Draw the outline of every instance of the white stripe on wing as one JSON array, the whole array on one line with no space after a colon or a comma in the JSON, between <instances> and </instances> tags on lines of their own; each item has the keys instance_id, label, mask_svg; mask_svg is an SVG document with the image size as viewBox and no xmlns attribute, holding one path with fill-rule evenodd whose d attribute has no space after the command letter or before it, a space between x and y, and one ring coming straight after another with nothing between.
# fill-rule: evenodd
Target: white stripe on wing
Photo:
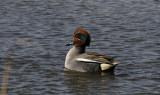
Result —
<instances>
[{"instance_id":1,"label":"white stripe on wing","mask_svg":"<svg viewBox=\"0 0 160 95\"><path fill-rule=\"evenodd\" d=\"M89 62L93 62L100 63L98 62L93 60L81 58L77 58L76 60L78 61Z\"/></svg>"}]
</instances>

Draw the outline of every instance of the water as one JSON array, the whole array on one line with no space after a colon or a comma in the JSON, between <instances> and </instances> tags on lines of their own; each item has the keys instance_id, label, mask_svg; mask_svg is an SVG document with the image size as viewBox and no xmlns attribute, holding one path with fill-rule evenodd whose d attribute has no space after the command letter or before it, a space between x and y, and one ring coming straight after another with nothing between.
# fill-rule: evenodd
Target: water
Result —
<instances>
[{"instance_id":1,"label":"water","mask_svg":"<svg viewBox=\"0 0 160 95\"><path fill-rule=\"evenodd\" d=\"M1 0L0 7L0 79L1 85L4 70L7 63L7 59L11 58L10 64L11 68L8 83L7 95L80 95L155 95L160 93L160 70L159 72L160 64L160 2L152 0L80 0ZM86 50L92 52L97 52L108 55L116 56L120 63L116 68L114 72L102 73L83 73L64 70L64 62L66 54L71 47L67 47L64 45L72 40L73 31L80 28L87 30L90 34L92 39L91 46Z\"/></svg>"}]
</instances>

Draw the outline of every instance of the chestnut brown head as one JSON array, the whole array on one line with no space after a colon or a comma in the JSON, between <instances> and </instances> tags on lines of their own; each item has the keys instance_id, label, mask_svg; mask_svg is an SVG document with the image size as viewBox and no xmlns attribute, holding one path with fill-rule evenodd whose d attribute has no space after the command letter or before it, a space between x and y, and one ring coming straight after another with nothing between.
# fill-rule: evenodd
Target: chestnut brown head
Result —
<instances>
[{"instance_id":1,"label":"chestnut brown head","mask_svg":"<svg viewBox=\"0 0 160 95\"><path fill-rule=\"evenodd\" d=\"M76 44L77 47L80 47L85 46L83 47L88 46L90 45L90 40L91 42L90 36L87 31L86 31L82 29L77 29L79 30L76 30L73 36L73 42L69 44L66 45Z\"/></svg>"}]
</instances>

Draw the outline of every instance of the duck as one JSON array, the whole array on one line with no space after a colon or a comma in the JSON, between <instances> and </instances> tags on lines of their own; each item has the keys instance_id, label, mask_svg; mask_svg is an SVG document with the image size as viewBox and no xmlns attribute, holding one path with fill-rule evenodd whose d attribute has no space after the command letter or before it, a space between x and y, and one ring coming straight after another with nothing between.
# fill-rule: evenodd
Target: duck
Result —
<instances>
[{"instance_id":1,"label":"duck","mask_svg":"<svg viewBox=\"0 0 160 95\"><path fill-rule=\"evenodd\" d=\"M101 54L93 52L85 52L86 48L90 46L91 39L89 33L85 30L81 29L77 29L74 33L73 35L73 39L70 43L66 44L66 46L75 45L75 46L70 49L67 54L65 60L65 68L69 69L70 70L82 72L89 72L106 71L114 71L115 67L119 64L117 60L115 60L115 57L109 56L108 56Z\"/></svg>"}]
</instances>

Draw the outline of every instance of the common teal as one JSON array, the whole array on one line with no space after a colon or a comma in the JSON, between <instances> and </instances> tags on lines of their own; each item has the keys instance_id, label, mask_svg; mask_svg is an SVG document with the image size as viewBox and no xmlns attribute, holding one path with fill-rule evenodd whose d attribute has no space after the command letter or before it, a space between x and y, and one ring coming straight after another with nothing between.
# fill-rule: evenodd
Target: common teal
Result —
<instances>
[{"instance_id":1,"label":"common teal","mask_svg":"<svg viewBox=\"0 0 160 95\"><path fill-rule=\"evenodd\" d=\"M74 47L70 49L66 56L65 65L65 67L71 70L73 70L82 72L86 72L103 71L113 71L115 67L118 63L114 58L110 56L106 56L101 54L90 52L85 53L87 52L85 52L86 46L89 46L90 44L90 40L91 42L90 35L87 33L88 32L82 29L77 29L79 30L76 30L73 36L73 41L70 43L65 46L67 46L75 44L75 46Z\"/></svg>"}]
</instances>

